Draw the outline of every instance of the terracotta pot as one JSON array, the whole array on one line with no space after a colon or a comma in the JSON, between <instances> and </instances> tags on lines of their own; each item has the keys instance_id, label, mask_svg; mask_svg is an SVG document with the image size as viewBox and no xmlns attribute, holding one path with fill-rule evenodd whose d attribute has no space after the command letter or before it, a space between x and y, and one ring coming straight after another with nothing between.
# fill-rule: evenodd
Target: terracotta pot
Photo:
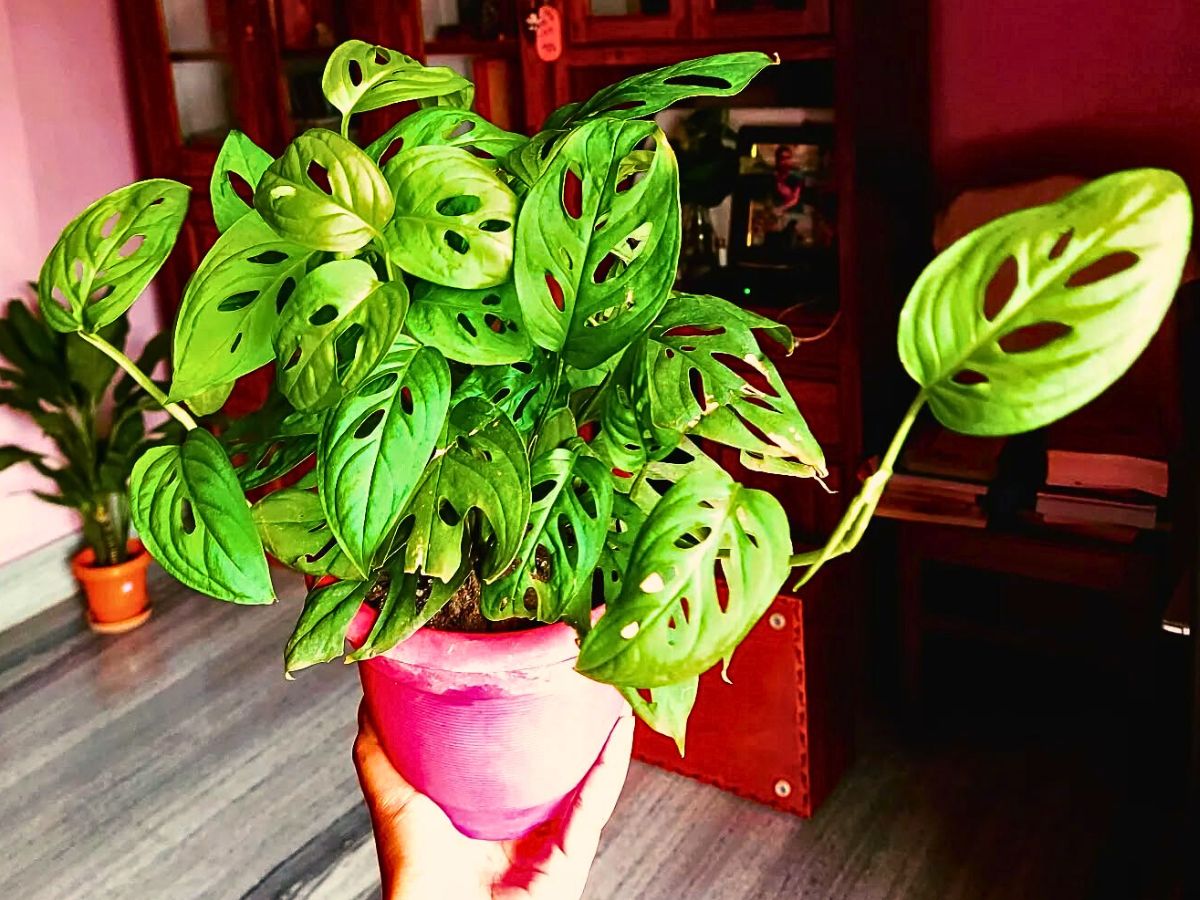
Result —
<instances>
[{"instance_id":1,"label":"terracotta pot","mask_svg":"<svg viewBox=\"0 0 1200 900\"><path fill-rule=\"evenodd\" d=\"M73 573L82 586L87 600L89 625L96 631L103 633L120 633L138 627L150 617L150 611L146 587L146 570L152 558L138 539L130 539L127 545L129 557L125 562L111 566L94 566L95 552L89 547L80 551L72 560Z\"/></svg>"},{"instance_id":2,"label":"terracotta pot","mask_svg":"<svg viewBox=\"0 0 1200 900\"><path fill-rule=\"evenodd\" d=\"M571 795L598 756L626 704L615 688L588 679L573 670L578 651L575 632L563 623L518 631L488 634L462 633L422 629L387 653L359 664L365 700L389 759L411 784L437 802L461 832L476 839L501 840L520 837L548 818ZM365 606L352 623L348 636L354 645L363 642L377 614Z\"/></svg>"}]
</instances>

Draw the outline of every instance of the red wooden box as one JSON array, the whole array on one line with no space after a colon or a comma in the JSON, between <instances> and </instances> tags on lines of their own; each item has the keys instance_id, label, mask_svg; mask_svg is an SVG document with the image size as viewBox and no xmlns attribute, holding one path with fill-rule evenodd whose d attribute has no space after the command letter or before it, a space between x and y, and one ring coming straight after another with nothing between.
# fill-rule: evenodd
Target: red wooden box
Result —
<instances>
[{"instance_id":1,"label":"red wooden box","mask_svg":"<svg viewBox=\"0 0 1200 900\"><path fill-rule=\"evenodd\" d=\"M719 666L702 676L697 701L689 721L685 757L681 759L673 741L638 723L634 742L634 758L704 781L734 793L807 818L831 792L853 756L853 604L839 572L832 566L813 582L825 587L806 591L804 600L781 594L734 654L728 675L733 684L723 682Z\"/></svg>"}]
</instances>

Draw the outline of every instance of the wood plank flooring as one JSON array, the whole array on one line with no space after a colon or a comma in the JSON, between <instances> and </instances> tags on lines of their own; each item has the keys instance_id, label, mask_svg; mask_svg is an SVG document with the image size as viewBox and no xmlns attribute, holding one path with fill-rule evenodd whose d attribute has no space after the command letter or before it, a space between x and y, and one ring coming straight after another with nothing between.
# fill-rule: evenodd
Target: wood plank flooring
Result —
<instances>
[{"instance_id":1,"label":"wood plank flooring","mask_svg":"<svg viewBox=\"0 0 1200 900\"><path fill-rule=\"evenodd\" d=\"M332 663L285 682L280 655L302 594L296 581L280 579L281 603L269 608L234 608L196 596L156 571L151 577L157 610L146 627L119 638L96 637L82 627L75 603L64 604L0 637L0 898L39 900L178 898L362 898L378 896L375 855L349 755L359 690L353 669ZM1048 740L1034 749L1005 734L974 735L919 745L880 733L869 732L858 764L814 821L802 821L636 763L597 859L586 896L591 900L733 900L737 898L1077 898L1106 895L1098 881L1113 870L1118 802L1105 758L1090 764L1071 741ZM0 602L19 586L0 587Z\"/></svg>"}]
</instances>

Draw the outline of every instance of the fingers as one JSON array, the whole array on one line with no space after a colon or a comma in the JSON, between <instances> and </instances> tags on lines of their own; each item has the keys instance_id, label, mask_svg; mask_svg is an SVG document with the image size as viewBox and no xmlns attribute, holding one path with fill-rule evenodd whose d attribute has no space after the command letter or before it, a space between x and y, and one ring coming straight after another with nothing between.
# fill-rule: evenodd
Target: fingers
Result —
<instances>
[{"instance_id":1,"label":"fingers","mask_svg":"<svg viewBox=\"0 0 1200 900\"><path fill-rule=\"evenodd\" d=\"M631 752L634 726L633 715L627 713L618 720L599 757L581 784L570 809L563 834L562 847L569 857L578 852L594 852L599 840L600 832L611 817L627 775Z\"/></svg>"},{"instance_id":2,"label":"fingers","mask_svg":"<svg viewBox=\"0 0 1200 900\"><path fill-rule=\"evenodd\" d=\"M383 749L364 702L360 704L358 716L359 730L353 749L354 763L367 804L373 818L397 819L418 793L391 764Z\"/></svg>"}]
</instances>

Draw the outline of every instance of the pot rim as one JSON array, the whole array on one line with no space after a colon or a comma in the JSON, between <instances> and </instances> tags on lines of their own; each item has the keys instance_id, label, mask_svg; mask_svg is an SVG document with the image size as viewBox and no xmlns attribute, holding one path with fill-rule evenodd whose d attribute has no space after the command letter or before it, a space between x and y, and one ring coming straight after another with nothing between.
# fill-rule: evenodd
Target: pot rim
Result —
<instances>
[{"instance_id":1,"label":"pot rim","mask_svg":"<svg viewBox=\"0 0 1200 900\"><path fill-rule=\"evenodd\" d=\"M110 566L94 566L95 554L94 548L86 546L72 557L71 565L74 576L81 582L89 582L120 579L131 576L147 568L152 558L139 539L130 538L127 542L127 550L129 557L126 561Z\"/></svg>"},{"instance_id":2,"label":"pot rim","mask_svg":"<svg viewBox=\"0 0 1200 900\"><path fill-rule=\"evenodd\" d=\"M575 630L563 621L515 631L485 633L446 631L423 627L388 651L364 661L385 660L425 669L459 673L487 673L535 669L574 662L580 652ZM346 634L353 646L360 646L369 634L377 615L375 610L364 604L356 614ZM592 623L604 612L604 605L592 610Z\"/></svg>"}]
</instances>

